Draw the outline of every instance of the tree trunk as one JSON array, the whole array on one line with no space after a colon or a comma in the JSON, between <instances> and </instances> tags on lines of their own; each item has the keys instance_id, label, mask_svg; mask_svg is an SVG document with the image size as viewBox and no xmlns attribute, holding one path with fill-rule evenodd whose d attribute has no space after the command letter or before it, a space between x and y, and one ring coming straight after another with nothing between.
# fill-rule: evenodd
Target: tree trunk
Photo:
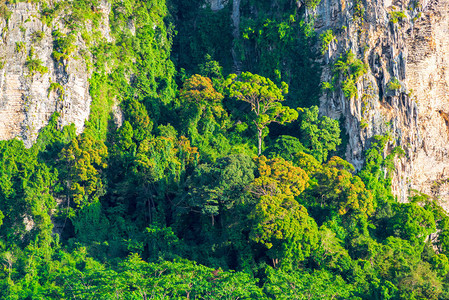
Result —
<instances>
[{"instance_id":1,"label":"tree trunk","mask_svg":"<svg viewBox=\"0 0 449 300\"><path fill-rule=\"evenodd\" d=\"M262 139L262 131L263 131L262 129L258 129L258 153L259 157L261 155Z\"/></svg>"}]
</instances>

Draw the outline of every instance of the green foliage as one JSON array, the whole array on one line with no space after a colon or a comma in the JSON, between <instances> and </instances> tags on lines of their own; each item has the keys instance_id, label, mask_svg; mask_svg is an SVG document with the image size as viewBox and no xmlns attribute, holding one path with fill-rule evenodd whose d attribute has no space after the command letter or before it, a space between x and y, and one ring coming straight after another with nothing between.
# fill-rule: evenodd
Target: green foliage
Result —
<instances>
[{"instance_id":1,"label":"green foliage","mask_svg":"<svg viewBox=\"0 0 449 300\"><path fill-rule=\"evenodd\" d=\"M43 61L38 58L35 58L35 51L33 47L30 50L29 56L27 58L25 63L28 69L30 76L32 77L37 73L41 74L42 75L48 72L48 68L47 67L42 65Z\"/></svg>"},{"instance_id":2,"label":"green foliage","mask_svg":"<svg viewBox=\"0 0 449 300\"><path fill-rule=\"evenodd\" d=\"M58 94L60 98L63 97L64 93L64 89L62 85L60 83L56 82L50 82L50 85L48 91L48 97L52 91L54 91Z\"/></svg>"},{"instance_id":3,"label":"green foliage","mask_svg":"<svg viewBox=\"0 0 449 300\"><path fill-rule=\"evenodd\" d=\"M320 0L305 0L305 4L308 9L314 10L316 7L320 2Z\"/></svg>"},{"instance_id":4,"label":"green foliage","mask_svg":"<svg viewBox=\"0 0 449 300\"><path fill-rule=\"evenodd\" d=\"M357 90L356 83L353 78L349 77L350 78L346 78L342 83L342 89L344 94L346 98L352 98L356 96L357 94Z\"/></svg>"},{"instance_id":5,"label":"green foliage","mask_svg":"<svg viewBox=\"0 0 449 300\"><path fill-rule=\"evenodd\" d=\"M204 57L205 62L204 63L199 65L200 73L204 76L214 79L223 80L223 69L219 64L217 61L212 60L212 57L208 54Z\"/></svg>"},{"instance_id":6,"label":"green foliage","mask_svg":"<svg viewBox=\"0 0 449 300\"><path fill-rule=\"evenodd\" d=\"M333 221L328 221L327 224L329 227L335 227L331 229L327 228L326 225L322 225L319 230L319 243L317 248L314 252L312 256L314 262L320 266L320 268L325 269L331 270L342 273L347 272L354 268L355 268L347 249L345 249L344 245L343 240L337 237L337 234L333 231L337 231L340 236L342 232L346 233L343 228L335 228L336 227Z\"/></svg>"},{"instance_id":7,"label":"green foliage","mask_svg":"<svg viewBox=\"0 0 449 300\"><path fill-rule=\"evenodd\" d=\"M356 23L362 24L364 22L365 8L361 0L360 0L355 1L355 2L353 14L353 19L355 22Z\"/></svg>"},{"instance_id":8,"label":"green foliage","mask_svg":"<svg viewBox=\"0 0 449 300\"><path fill-rule=\"evenodd\" d=\"M340 79L342 89L344 93L346 98L354 98L357 94L357 89L356 84L360 77L367 72L367 65L360 60L356 58L355 54L350 50L344 55L343 55L335 62L333 72L334 72L333 83Z\"/></svg>"},{"instance_id":9,"label":"green foliage","mask_svg":"<svg viewBox=\"0 0 449 300\"><path fill-rule=\"evenodd\" d=\"M354 170L352 165L338 157L332 157L329 161L320 168L314 170L314 173L308 173L309 177L315 178L317 184L312 185L307 194L311 197L309 201L311 207L319 210L323 218L325 210L330 210L331 214L345 215L350 218L360 215L365 217L372 215L376 207L376 203L371 192L367 190L361 178L352 174ZM319 199L318 204L313 200Z\"/></svg>"},{"instance_id":10,"label":"green foliage","mask_svg":"<svg viewBox=\"0 0 449 300\"><path fill-rule=\"evenodd\" d=\"M256 74L254 75L249 72L245 72L238 76L234 74L228 77L225 84L228 88L228 92L230 96L250 104L251 110L255 116L252 118L258 133L258 154L261 155L262 149L262 140L266 126L273 122L281 124L289 123L297 119L298 114L295 110L281 104L280 102L284 101L284 94L288 93L288 85L284 82L281 83L281 88L277 87L270 79L260 76Z\"/></svg>"},{"instance_id":11,"label":"green foliage","mask_svg":"<svg viewBox=\"0 0 449 300\"><path fill-rule=\"evenodd\" d=\"M3 224L0 228L0 236L9 243L8 247L12 247L16 243L22 246L26 245L32 240L39 237L44 244L49 242L52 226L50 219L51 211L55 204L51 191L55 185L56 175L49 167L39 161L37 148L25 149L23 143L16 140L0 142L0 168L1 172L0 185L0 210L2 213Z\"/></svg>"},{"instance_id":12,"label":"green foliage","mask_svg":"<svg viewBox=\"0 0 449 300\"><path fill-rule=\"evenodd\" d=\"M253 221L253 226L250 233L250 240L263 245L268 249L267 254L272 261L273 267L275 267L279 264L297 263L303 260L310 255L312 249L316 246L318 238L317 233L318 229L314 220L309 216L306 208L298 203L294 198L302 193L308 184L308 176L303 170L280 158L268 160L262 155L258 161L259 177L254 180L252 189L252 193L259 198L250 217Z\"/></svg>"},{"instance_id":13,"label":"green foliage","mask_svg":"<svg viewBox=\"0 0 449 300\"><path fill-rule=\"evenodd\" d=\"M303 144L297 138L290 136L284 135L280 135L276 140L273 145L270 146L265 152L267 157L272 158L276 157L280 157L288 161L294 161L295 155L299 152L307 151Z\"/></svg>"},{"instance_id":14,"label":"green foliage","mask_svg":"<svg viewBox=\"0 0 449 300\"><path fill-rule=\"evenodd\" d=\"M193 144L198 145L199 152L203 159L207 161L214 161L219 155L224 155L230 151L230 144L226 136L226 132L230 125L228 114L222 106L223 95L214 89L212 82L209 78L198 75L194 75L185 81L179 95L181 107L180 115L182 119L181 124L183 134L190 138Z\"/></svg>"},{"instance_id":15,"label":"green foliage","mask_svg":"<svg viewBox=\"0 0 449 300\"><path fill-rule=\"evenodd\" d=\"M280 264L287 264L293 262L297 263L303 260L310 255L311 250L316 246L317 240L317 226L314 220L308 214L304 206L298 204L293 198L283 194L262 196L257 204L251 217L254 218L254 225L250 234L250 240L263 245L268 249L267 254L272 261L274 268Z\"/></svg>"},{"instance_id":16,"label":"green foliage","mask_svg":"<svg viewBox=\"0 0 449 300\"><path fill-rule=\"evenodd\" d=\"M352 294L353 288L350 284L346 283L341 276L336 276L330 272L324 270L316 271L309 273L304 271L290 272L286 272L280 269L267 268L266 272L267 282L263 285L264 290L269 297L273 299L319 299L348 299Z\"/></svg>"},{"instance_id":17,"label":"green foliage","mask_svg":"<svg viewBox=\"0 0 449 300\"><path fill-rule=\"evenodd\" d=\"M168 125L166 133L156 137L149 137L142 141L139 146L135 155L135 163L132 171L139 176L143 180L154 182L162 180L168 183L174 181L178 181L182 173L185 169L187 165L192 164L198 160L198 153L196 148L190 146L190 142L184 137L177 138L173 127ZM160 130L165 128L160 126Z\"/></svg>"},{"instance_id":18,"label":"green foliage","mask_svg":"<svg viewBox=\"0 0 449 300\"><path fill-rule=\"evenodd\" d=\"M108 154L107 148L102 141L97 141L87 134L82 134L70 142L59 154L59 160L66 190L69 196L67 205L81 208L90 203L95 202L98 198L104 194L104 185L101 176L102 170L107 167L106 158Z\"/></svg>"},{"instance_id":19,"label":"green foliage","mask_svg":"<svg viewBox=\"0 0 449 300\"><path fill-rule=\"evenodd\" d=\"M399 80L398 79L394 77L395 78L393 78L389 81L387 85L388 89L392 91L397 90L399 90L401 88L401 84Z\"/></svg>"},{"instance_id":20,"label":"green foliage","mask_svg":"<svg viewBox=\"0 0 449 300\"><path fill-rule=\"evenodd\" d=\"M62 33L58 30L54 30L52 34L54 38L54 49L52 54L56 61L60 61L69 60L71 55L76 49L76 45L74 44L76 40L76 36L73 34L66 35Z\"/></svg>"},{"instance_id":21,"label":"green foliage","mask_svg":"<svg viewBox=\"0 0 449 300\"><path fill-rule=\"evenodd\" d=\"M378 203L382 203L385 204L394 200L391 190L391 174L393 166L393 159L398 155L403 155L403 150L397 146L390 154L388 154L385 158L383 154L389 140L389 136L374 136L370 147L365 154L365 165L361 171L357 174L362 178L368 189L372 191Z\"/></svg>"},{"instance_id":22,"label":"green foliage","mask_svg":"<svg viewBox=\"0 0 449 300\"><path fill-rule=\"evenodd\" d=\"M33 42L34 43L38 43L42 41L45 36L45 33L42 31L36 31L31 34L31 38Z\"/></svg>"},{"instance_id":23,"label":"green foliage","mask_svg":"<svg viewBox=\"0 0 449 300\"><path fill-rule=\"evenodd\" d=\"M326 161L330 151L335 151L337 146L341 144L340 129L338 122L326 116L318 117L319 111L318 106L312 106L309 110L309 108L300 109L300 132L301 136L300 140L305 147L309 149L311 154L320 162Z\"/></svg>"},{"instance_id":24,"label":"green foliage","mask_svg":"<svg viewBox=\"0 0 449 300\"><path fill-rule=\"evenodd\" d=\"M0 18L2 18L6 21L8 21L11 16L12 13L8 8L5 2L3 0L0 4Z\"/></svg>"},{"instance_id":25,"label":"green foliage","mask_svg":"<svg viewBox=\"0 0 449 300\"><path fill-rule=\"evenodd\" d=\"M218 11L213 11L208 8L204 9L202 1L195 0L187 2L180 0L174 0L169 7L178 33L174 38L173 53L177 53L172 56L178 68L183 68L189 70L189 74L193 74L197 73L208 77L213 78L212 74L205 73L201 70L203 64L207 62L204 58L209 55L213 60L219 62L226 74L231 73L232 63L231 49L233 45L232 31L233 29L230 19L232 3L226 4L224 8Z\"/></svg>"},{"instance_id":26,"label":"green foliage","mask_svg":"<svg viewBox=\"0 0 449 300\"><path fill-rule=\"evenodd\" d=\"M303 10L298 10L295 2L282 1L268 8L268 2L260 1L243 1L241 12L240 30L243 38L235 51L238 59L241 57L244 69L271 79L279 85L282 80L289 85L289 93L286 97L286 103L293 108L310 106L319 102L320 90L319 66L315 64L317 53L313 51L316 38L313 23L304 19ZM314 6L318 1L306 1L310 6ZM254 11L264 11L259 14L253 14Z\"/></svg>"},{"instance_id":27,"label":"green foliage","mask_svg":"<svg viewBox=\"0 0 449 300\"><path fill-rule=\"evenodd\" d=\"M15 47L15 51L20 54L26 52L26 46L24 42L18 41L20 42L16 42Z\"/></svg>"},{"instance_id":28,"label":"green foliage","mask_svg":"<svg viewBox=\"0 0 449 300\"><path fill-rule=\"evenodd\" d=\"M110 226L109 222L102 209L101 203L97 200L93 200L93 202L86 204L77 212L76 216L72 217L72 221L75 233L77 236L77 242L82 243L87 246L91 246L91 254L97 257L102 257L104 254L104 245L100 245L103 241L107 240Z\"/></svg>"},{"instance_id":29,"label":"green foliage","mask_svg":"<svg viewBox=\"0 0 449 300\"><path fill-rule=\"evenodd\" d=\"M112 39L109 43L97 30L104 15L97 1L75 0L41 4L41 20L51 28L54 20L61 20L54 32L54 57L62 64L71 57L76 58L76 37L82 36L87 47L80 53L90 72L91 111L83 133L77 137L74 125L63 127L58 113L52 115L31 149L16 140L0 141L0 299L7 299L194 299L447 299L448 295L449 216L431 197L415 192L408 203L397 203L391 191L391 175L394 170L394 157L405 154L389 136L376 136L369 140L363 168L357 173L351 164L331 154L341 142L338 122L320 115L317 107L312 105L318 99L319 73L314 65L316 44L312 23L305 23L305 11L313 8L317 3L306 3L306 9L289 0L269 1L241 0L241 37L231 40L230 3L223 10L213 12L200 1L170 1L170 16L165 1L112 1L109 19ZM331 91L341 88L348 98L357 95L356 84L368 68L349 51L335 62L332 81L321 85ZM255 157L254 136L257 130L260 145L262 138L268 143L263 156ZM361 1L356 1L352 16L360 27L365 9ZM37 74L41 65L31 49L26 64ZM246 72L223 79L231 69L235 58L238 67L261 75ZM64 94L62 83L50 80L49 93ZM118 102L123 112L122 122L114 120L111 111ZM321 37L323 46L333 39L333 33L327 32ZM32 34L33 44L45 37L37 32ZM186 69L177 74L172 60ZM300 122L280 127L295 119L298 110Z\"/></svg>"},{"instance_id":30,"label":"green foliage","mask_svg":"<svg viewBox=\"0 0 449 300\"><path fill-rule=\"evenodd\" d=\"M34 146L39 150L39 154L47 159L53 159L65 145L69 143L75 136L75 127L73 123L69 126L65 126L61 131L58 120L61 114L55 112L50 118L46 127L42 128Z\"/></svg>"},{"instance_id":31,"label":"green foliage","mask_svg":"<svg viewBox=\"0 0 449 300\"><path fill-rule=\"evenodd\" d=\"M91 297L91 292L95 291L96 296L106 299L120 295L129 299L138 299L143 297L154 296L161 299L165 298L178 299L189 297L208 299L227 298L252 299L262 297L262 290L256 286L256 281L245 273L225 272L219 269L208 268L186 260L167 261L159 264L147 263L141 259L138 255L134 254L121 263L117 271L108 270L102 265L91 261L86 257L85 267L76 272L68 272L64 275L64 294L74 298L87 299Z\"/></svg>"},{"instance_id":32,"label":"green foliage","mask_svg":"<svg viewBox=\"0 0 449 300\"><path fill-rule=\"evenodd\" d=\"M396 215L391 218L390 221L389 227L393 235L400 237L402 239L410 241L413 244L423 244L428 235L436 231L435 222L432 212L428 211L413 202L409 204L398 204L399 207L395 209L397 211Z\"/></svg>"},{"instance_id":33,"label":"green foliage","mask_svg":"<svg viewBox=\"0 0 449 300\"><path fill-rule=\"evenodd\" d=\"M322 82L322 89L326 91L334 91L334 87L333 87L332 83L328 82Z\"/></svg>"},{"instance_id":34,"label":"green foliage","mask_svg":"<svg viewBox=\"0 0 449 300\"><path fill-rule=\"evenodd\" d=\"M220 159L212 166L207 164L199 165L195 170L191 179L187 181L189 188L189 192L186 196L186 201L189 206L200 210L202 214L212 216L212 221L214 221L213 217L219 214L223 214L234 206L236 202L240 200L241 194L246 190L248 186L254 179L254 173L255 165L250 157L243 155L231 155Z\"/></svg>"},{"instance_id":35,"label":"green foliage","mask_svg":"<svg viewBox=\"0 0 449 300\"><path fill-rule=\"evenodd\" d=\"M402 11L393 11L389 13L390 21L390 22L394 24L398 23L398 21L402 21L406 19L408 19L407 18L406 14Z\"/></svg>"},{"instance_id":36,"label":"green foliage","mask_svg":"<svg viewBox=\"0 0 449 300\"><path fill-rule=\"evenodd\" d=\"M330 30L327 30L320 35L321 45L321 54L323 55L328 51L330 43L337 39L333 33L332 29L328 29Z\"/></svg>"}]
</instances>

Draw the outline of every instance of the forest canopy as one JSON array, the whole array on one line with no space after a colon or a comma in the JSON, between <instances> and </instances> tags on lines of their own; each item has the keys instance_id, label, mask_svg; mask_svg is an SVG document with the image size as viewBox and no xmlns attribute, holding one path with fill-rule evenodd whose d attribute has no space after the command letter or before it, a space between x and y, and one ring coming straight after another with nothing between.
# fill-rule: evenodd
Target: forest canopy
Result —
<instances>
[{"instance_id":1,"label":"forest canopy","mask_svg":"<svg viewBox=\"0 0 449 300\"><path fill-rule=\"evenodd\" d=\"M241 25L236 41L229 18L232 2L226 2L222 10L214 11L203 1L159 0L111 0L110 26L112 38L110 42L95 35L90 37L91 68L90 89L92 100L91 112L83 133L77 136L73 125L60 128L56 112L30 149L17 139L0 142L0 299L449 299L449 216L432 197L413 191L408 203L399 203L390 190L393 160L404 153L400 148L391 149L392 141L388 135L372 137L360 171L340 155L346 151L345 130L341 122L320 114L318 98L322 92L317 59L322 53L313 47L317 38L304 10L316 7L317 1L307 1L300 7L292 1L241 1ZM65 33L54 32L54 55L61 64L75 49L74 38L83 35L84 24L97 24L96 1L73 0L41 4L41 18L50 24L57 16L64 16ZM363 65L352 52L341 58L334 79L344 82L364 76ZM115 102L123 113L123 122L117 126L110 113ZM8 4L0 4L0 16L7 15Z\"/></svg>"}]
</instances>

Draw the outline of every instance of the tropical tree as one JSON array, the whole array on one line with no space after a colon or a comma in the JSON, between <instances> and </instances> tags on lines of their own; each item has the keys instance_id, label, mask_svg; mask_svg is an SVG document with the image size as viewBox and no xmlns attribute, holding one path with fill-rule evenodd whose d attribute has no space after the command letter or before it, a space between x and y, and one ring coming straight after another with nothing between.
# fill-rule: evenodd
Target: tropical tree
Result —
<instances>
[{"instance_id":1,"label":"tropical tree","mask_svg":"<svg viewBox=\"0 0 449 300\"><path fill-rule=\"evenodd\" d=\"M283 81L280 88L269 79L259 75L248 72L244 72L238 76L232 73L227 79L225 84L228 88L229 95L242 101L249 103L251 106L251 110L255 115L253 121L257 129L258 151L258 155L261 155L262 149L262 141L264 134L268 134L266 127L271 123L275 123L284 124L295 120L298 116L297 111L281 104L284 99L284 95L288 93L288 85Z\"/></svg>"},{"instance_id":2,"label":"tropical tree","mask_svg":"<svg viewBox=\"0 0 449 300\"><path fill-rule=\"evenodd\" d=\"M255 242L261 244L267 248L267 255L272 261L274 268L281 262L299 262L310 255L312 249L314 249L318 241L318 230L317 225L313 219L309 216L306 208L298 203L294 197L300 195L304 190L308 184L309 177L301 168L293 166L291 163L281 158L276 158L268 161L263 155L258 159L259 169L259 177L255 179L252 188L252 192L258 199L250 216L253 221L253 225L250 234L250 239Z\"/></svg>"},{"instance_id":3,"label":"tropical tree","mask_svg":"<svg viewBox=\"0 0 449 300\"><path fill-rule=\"evenodd\" d=\"M95 140L91 135L84 133L71 141L59 154L59 160L62 172L62 178L71 197L68 201L72 200L76 206L81 207L91 202L104 194L104 185L102 179L102 172L107 166L106 160L108 153L107 148L103 142Z\"/></svg>"},{"instance_id":4,"label":"tropical tree","mask_svg":"<svg viewBox=\"0 0 449 300\"><path fill-rule=\"evenodd\" d=\"M254 179L255 164L250 157L241 154L239 155L232 155L221 158L213 165L205 164L201 164L195 169L193 175L186 181L189 188L189 192L181 198L186 198L187 206L191 209L195 210L200 210L202 214L211 216L212 224L214 224L214 217L232 208L236 202L240 199L247 188Z\"/></svg>"},{"instance_id":5,"label":"tropical tree","mask_svg":"<svg viewBox=\"0 0 449 300\"><path fill-rule=\"evenodd\" d=\"M229 117L221 102L223 98L222 94L216 91L210 79L199 75L193 75L185 81L183 87L180 91L179 97L181 106L180 110L181 122L180 120L181 132L187 136L194 145L197 146L200 153L203 158L213 161L221 154L228 152L230 149L230 145L224 134L229 123Z\"/></svg>"},{"instance_id":6,"label":"tropical tree","mask_svg":"<svg viewBox=\"0 0 449 300\"><path fill-rule=\"evenodd\" d=\"M310 108L299 109L300 113L300 125L301 141L305 147L309 148L311 154L320 162L327 160L328 154L331 151L335 151L337 146L341 144L340 131L338 121L325 116L319 117L319 110L317 106L313 106Z\"/></svg>"}]
</instances>

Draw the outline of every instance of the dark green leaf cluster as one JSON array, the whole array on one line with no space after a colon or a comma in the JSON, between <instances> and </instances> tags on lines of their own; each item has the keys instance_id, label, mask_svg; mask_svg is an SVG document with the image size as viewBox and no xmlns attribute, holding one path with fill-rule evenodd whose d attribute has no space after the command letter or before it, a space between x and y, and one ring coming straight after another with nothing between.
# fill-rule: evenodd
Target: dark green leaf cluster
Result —
<instances>
[{"instance_id":1,"label":"dark green leaf cluster","mask_svg":"<svg viewBox=\"0 0 449 300\"><path fill-rule=\"evenodd\" d=\"M339 81L341 82L341 87L345 97L349 99L357 96L357 88L356 84L360 77L367 72L367 65L363 63L360 59L357 59L355 54L350 50L344 55L343 55L335 62L333 71L334 73L332 80L333 82L333 86L335 86L336 82Z\"/></svg>"}]
</instances>

